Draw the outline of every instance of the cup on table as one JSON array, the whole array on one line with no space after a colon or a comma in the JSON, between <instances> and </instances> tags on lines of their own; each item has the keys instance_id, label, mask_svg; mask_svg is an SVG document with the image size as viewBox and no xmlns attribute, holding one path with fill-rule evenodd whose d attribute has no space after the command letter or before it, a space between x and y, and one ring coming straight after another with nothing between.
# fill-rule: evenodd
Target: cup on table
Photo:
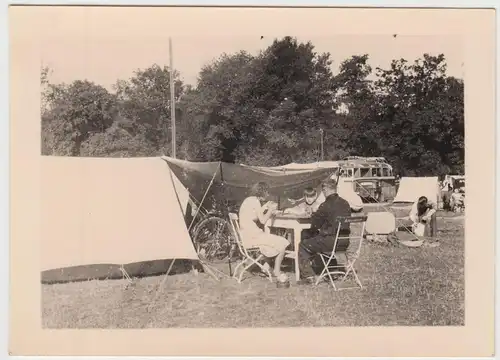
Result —
<instances>
[{"instance_id":1,"label":"cup on table","mask_svg":"<svg viewBox=\"0 0 500 360\"><path fill-rule=\"evenodd\" d=\"M306 216L310 217L311 215L312 217L312 209L308 207L308 208L305 209L305 212Z\"/></svg>"}]
</instances>

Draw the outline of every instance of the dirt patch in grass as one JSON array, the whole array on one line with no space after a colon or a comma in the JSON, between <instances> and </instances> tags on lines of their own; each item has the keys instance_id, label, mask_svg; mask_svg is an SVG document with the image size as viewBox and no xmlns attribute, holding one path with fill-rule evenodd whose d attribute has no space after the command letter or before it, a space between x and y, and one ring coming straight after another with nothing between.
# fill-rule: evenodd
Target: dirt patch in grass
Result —
<instances>
[{"instance_id":1,"label":"dirt patch in grass","mask_svg":"<svg viewBox=\"0 0 500 360\"><path fill-rule=\"evenodd\" d=\"M288 289L283 289L258 276L250 276L238 285L235 280L224 279L219 282L202 273L196 276L192 273L168 276L165 288L161 291L150 312L148 310L163 276L148 277L135 280L134 285L130 286L123 280L99 280L62 284L42 285L42 314L43 326L47 328L106 328L189 327L282 327L305 326L392 326L464 325L464 241L463 218L439 216L438 222L440 246L435 248L386 247L366 242L358 266L358 274L365 288L335 292L327 283L314 287L301 287L294 284Z\"/></svg>"}]
</instances>

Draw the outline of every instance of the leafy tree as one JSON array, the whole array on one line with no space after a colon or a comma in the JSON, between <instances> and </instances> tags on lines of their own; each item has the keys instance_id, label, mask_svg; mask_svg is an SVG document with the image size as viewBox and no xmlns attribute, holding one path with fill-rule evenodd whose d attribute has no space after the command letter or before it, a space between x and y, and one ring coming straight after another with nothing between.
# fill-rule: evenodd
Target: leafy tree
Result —
<instances>
[{"instance_id":1,"label":"leafy tree","mask_svg":"<svg viewBox=\"0 0 500 360\"><path fill-rule=\"evenodd\" d=\"M410 65L403 59L392 62L390 70L378 69L379 78L375 84L379 93L378 131L384 140L381 149L397 166L403 174L416 175L444 174L453 171L463 172L464 117L463 110L463 82L446 76L446 63L443 55L435 56L424 54L423 58Z\"/></svg>"},{"instance_id":2,"label":"leafy tree","mask_svg":"<svg viewBox=\"0 0 500 360\"><path fill-rule=\"evenodd\" d=\"M78 80L67 86L50 86L51 91L48 97L49 107L42 115L42 135L45 145L41 153L48 154L79 156L82 143L95 133L104 131L112 125L116 112L116 98L104 88L91 82Z\"/></svg>"},{"instance_id":3,"label":"leafy tree","mask_svg":"<svg viewBox=\"0 0 500 360\"><path fill-rule=\"evenodd\" d=\"M334 100L333 76L330 68L331 62L329 53L317 54L314 50L314 46L310 43L299 43L296 39L288 37L279 40L275 40L272 45L262 52L256 60L260 70L257 81L251 89L250 93L256 101L257 107L263 110L266 116L254 121L253 128L249 135L248 146L260 146L261 150L257 153L267 153L271 159L261 165L273 165L295 161L313 161L319 159L320 130L323 129L328 135L334 127L336 115L333 110ZM244 159L253 152L248 147L240 155ZM247 162L259 164L251 155Z\"/></svg>"},{"instance_id":4,"label":"leafy tree","mask_svg":"<svg viewBox=\"0 0 500 360\"><path fill-rule=\"evenodd\" d=\"M196 129L202 134L202 138L192 139L194 141L203 141L204 151L196 156L205 160L222 160L230 162L235 161L234 151L245 138L247 127L249 123L248 119L255 121L258 116L263 116L254 107L252 99L248 98L249 87L255 82L256 70L253 62L254 57L245 52L241 52L231 55L223 54L216 60L202 68L199 76L197 89L189 94L186 117L192 129Z\"/></svg>"},{"instance_id":5,"label":"leafy tree","mask_svg":"<svg viewBox=\"0 0 500 360\"><path fill-rule=\"evenodd\" d=\"M243 52L231 55L225 54L215 61L202 69L193 102L197 105L191 108L192 114L201 115L198 119L206 136L205 144L216 150L209 158L263 165L273 165L294 160L318 160L320 128L327 131L332 127L333 107L333 93L329 54L316 54L311 43L299 44L296 39L287 37L276 41L256 57Z\"/></svg>"},{"instance_id":6,"label":"leafy tree","mask_svg":"<svg viewBox=\"0 0 500 360\"><path fill-rule=\"evenodd\" d=\"M115 87L116 92L120 105L120 114L122 118L129 120L131 125L128 130L133 136L141 134L147 143L143 145L148 148L162 149L164 152L169 153L171 144L171 122L170 75L170 71L168 67L161 67L156 64L146 69L136 71L133 77L126 81L118 81ZM178 102L185 89L178 72L174 72L175 90L175 97L174 101Z\"/></svg>"},{"instance_id":7,"label":"leafy tree","mask_svg":"<svg viewBox=\"0 0 500 360\"><path fill-rule=\"evenodd\" d=\"M404 59L394 60L388 69L377 69L374 74L367 55L355 55L343 62L337 75L332 75L330 54L317 54L311 42L301 43L290 36L279 39L255 56L242 51L234 54L224 54L201 69L196 88L185 86L175 72L175 91L178 156L193 161L223 161L262 165L276 165L291 162L308 162L320 159L320 141L323 132L325 159L338 159L347 155L384 156L404 175L425 175L464 172L464 83L447 75L445 57L425 55L411 64ZM170 152L171 139L170 98L170 69L154 65L146 69L136 71L131 79L118 81L113 95L97 84L86 81L76 81L71 84L51 84L49 68L41 68L42 107L42 154L82 156L154 156Z\"/></svg>"},{"instance_id":8,"label":"leafy tree","mask_svg":"<svg viewBox=\"0 0 500 360\"><path fill-rule=\"evenodd\" d=\"M377 110L377 95L374 89L373 84L369 77L372 73L372 68L368 62L369 58L367 54L362 55L356 55L342 62L338 73L335 77L335 106L338 111L344 115L339 118L339 130L340 144L337 146L338 150L342 149L344 154L375 156L379 155L380 139L376 124L373 120Z\"/></svg>"},{"instance_id":9,"label":"leafy tree","mask_svg":"<svg viewBox=\"0 0 500 360\"><path fill-rule=\"evenodd\" d=\"M82 145L80 154L81 156L104 157L136 157L140 156L144 157L151 156L155 156L159 155L156 149L154 148L148 143L143 134L132 135L121 122L115 121L113 125L104 131L94 134L85 141Z\"/></svg>"}]
</instances>

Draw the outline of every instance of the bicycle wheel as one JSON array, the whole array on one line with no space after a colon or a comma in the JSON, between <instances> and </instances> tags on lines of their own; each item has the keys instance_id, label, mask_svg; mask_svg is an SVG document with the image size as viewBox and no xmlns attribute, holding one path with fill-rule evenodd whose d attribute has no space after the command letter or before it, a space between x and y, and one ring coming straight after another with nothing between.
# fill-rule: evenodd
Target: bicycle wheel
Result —
<instances>
[{"instance_id":1,"label":"bicycle wheel","mask_svg":"<svg viewBox=\"0 0 500 360\"><path fill-rule=\"evenodd\" d=\"M233 257L235 246L229 226L229 222L224 219L216 216L211 216L199 222L194 230L193 241L197 252L200 258L210 263L215 263L227 261L230 256Z\"/></svg>"}]
</instances>

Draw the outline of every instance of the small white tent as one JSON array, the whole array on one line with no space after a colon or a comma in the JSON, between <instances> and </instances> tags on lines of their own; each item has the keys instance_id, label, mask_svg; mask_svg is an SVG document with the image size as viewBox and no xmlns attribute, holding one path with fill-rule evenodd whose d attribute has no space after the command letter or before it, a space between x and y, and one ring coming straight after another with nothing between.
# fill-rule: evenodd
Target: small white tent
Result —
<instances>
[{"instance_id":1,"label":"small white tent","mask_svg":"<svg viewBox=\"0 0 500 360\"><path fill-rule=\"evenodd\" d=\"M198 259L183 217L189 195L178 179L173 175L165 162L158 158L137 158L131 159L107 158L41 157L41 271L75 266L105 264L117 264L121 265L163 259Z\"/></svg>"},{"instance_id":2,"label":"small white tent","mask_svg":"<svg viewBox=\"0 0 500 360\"><path fill-rule=\"evenodd\" d=\"M420 196L426 196L429 200L438 204L440 196L438 177L401 177L399 188L396 196L393 202L396 203L413 203L417 201Z\"/></svg>"}]
</instances>

